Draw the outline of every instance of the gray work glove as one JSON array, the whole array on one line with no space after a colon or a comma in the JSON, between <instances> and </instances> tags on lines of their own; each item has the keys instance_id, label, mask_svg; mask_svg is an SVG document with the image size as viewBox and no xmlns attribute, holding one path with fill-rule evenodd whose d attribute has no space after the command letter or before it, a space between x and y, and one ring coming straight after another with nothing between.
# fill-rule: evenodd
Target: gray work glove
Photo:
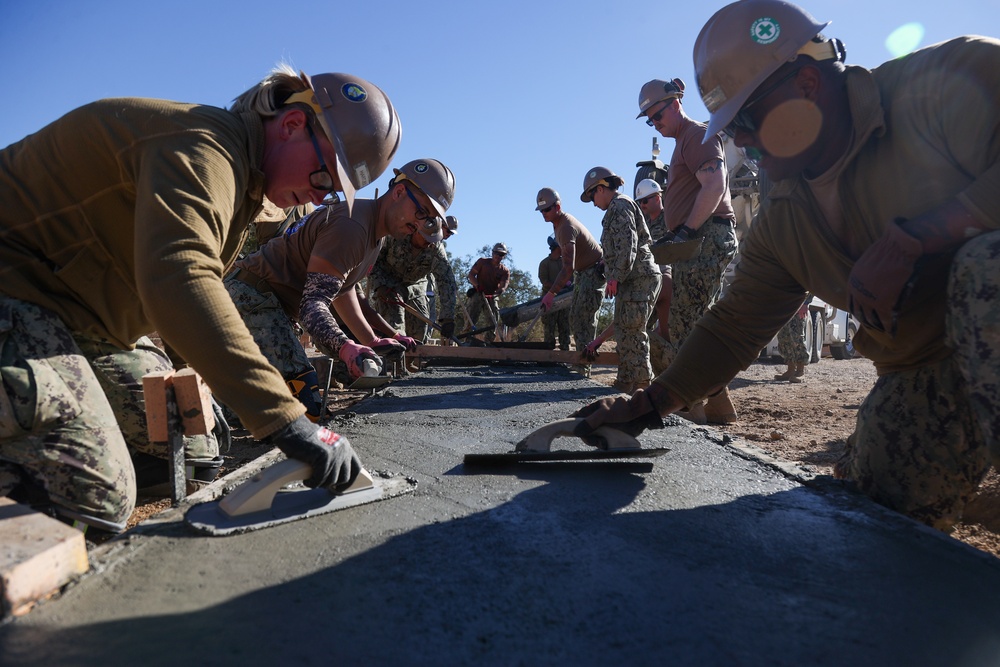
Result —
<instances>
[{"instance_id":1,"label":"gray work glove","mask_svg":"<svg viewBox=\"0 0 1000 667\"><path fill-rule=\"evenodd\" d=\"M324 427L319 427L303 415L268 438L269 443L275 445L290 458L304 462L311 466L313 474L303 483L310 488L322 487L334 491L352 484L362 468L361 463L348 440Z\"/></svg>"},{"instance_id":2,"label":"gray work glove","mask_svg":"<svg viewBox=\"0 0 1000 667\"><path fill-rule=\"evenodd\" d=\"M215 420L215 425L211 431L215 436L219 446L220 452L229 452L232 443L231 430L225 417L221 406L213 396L212 399L212 407Z\"/></svg>"}]
</instances>

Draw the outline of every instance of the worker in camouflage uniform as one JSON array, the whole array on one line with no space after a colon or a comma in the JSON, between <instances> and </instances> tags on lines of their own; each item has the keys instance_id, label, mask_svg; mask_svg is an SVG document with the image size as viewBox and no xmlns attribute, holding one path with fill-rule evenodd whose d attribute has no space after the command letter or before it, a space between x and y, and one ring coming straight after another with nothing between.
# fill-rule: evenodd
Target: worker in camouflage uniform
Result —
<instances>
[{"instance_id":1,"label":"worker in camouflage uniform","mask_svg":"<svg viewBox=\"0 0 1000 667\"><path fill-rule=\"evenodd\" d=\"M703 238L701 252L693 259L675 262L672 267L672 298L670 307L667 355L672 360L700 317L720 298L725 270L737 252L737 241L723 143L716 133L707 133L705 124L694 121L685 114L682 102L685 86L681 79L669 81L654 79L640 89L638 118L646 117L646 122L665 137L674 138L676 143L670 162L669 177L663 197L664 219L674 241ZM697 423L726 423L735 421L737 416L728 395L728 388L706 402L696 402L686 416Z\"/></svg>"},{"instance_id":2,"label":"worker in camouflage uniform","mask_svg":"<svg viewBox=\"0 0 1000 667\"><path fill-rule=\"evenodd\" d=\"M618 191L625 181L607 168L599 166L589 170L584 178L581 201L590 202L603 211L601 244L603 249L607 274L606 296L615 299L613 326L620 362L614 387L626 393L647 387L652 378L649 356L649 339L646 330L660 286L660 270L653 260L650 248L650 236L642 212L633 200Z\"/></svg>"},{"instance_id":3,"label":"worker in camouflage uniform","mask_svg":"<svg viewBox=\"0 0 1000 667\"><path fill-rule=\"evenodd\" d=\"M673 354L667 342L669 338L669 315L672 299L672 268L670 264L659 265L661 276L660 289L648 329L650 338L650 359L654 374L660 373L668 366ZM635 185L636 202L644 214L653 244L668 235L668 230L664 216L661 186L655 180L646 178Z\"/></svg>"},{"instance_id":4,"label":"worker in camouflage uniform","mask_svg":"<svg viewBox=\"0 0 1000 667\"><path fill-rule=\"evenodd\" d=\"M488 310L489 325L485 336L488 341L494 340L496 326L500 319L498 299L510 284L510 270L502 261L508 253L506 245L499 242L493 246L491 257L478 259L471 268L467 277L473 287L468 290L470 326L476 328L484 308Z\"/></svg>"},{"instance_id":5,"label":"worker in camouflage uniform","mask_svg":"<svg viewBox=\"0 0 1000 667\"><path fill-rule=\"evenodd\" d=\"M143 372L170 370L170 361L143 336L154 332L201 375L219 399L229 404L252 434L312 467L307 485L335 488L354 479L361 467L347 439L310 423L278 373L260 352L225 292L222 273L236 258L265 196L279 208L319 202L333 190L343 191L348 207L356 190L386 169L399 143L399 120L387 97L368 81L340 74L301 75L281 67L238 98L230 109L139 98L103 100L80 107L0 153L0 495L39 505L64 520L113 533L123 530L136 502L136 478L131 459L139 451L158 458L166 478L168 447L143 445L144 402L137 393ZM189 462L219 455L215 444L184 454Z\"/></svg>"},{"instance_id":6,"label":"worker in camouflage uniform","mask_svg":"<svg viewBox=\"0 0 1000 667\"><path fill-rule=\"evenodd\" d=\"M298 321L319 351L344 364L350 380L366 375L366 364L381 372L382 362L376 350L385 350L384 354L416 347L417 341L396 330L386 337L377 335L365 313L365 302L358 297L357 284L368 274L377 259L387 236L404 239L429 225L439 235L443 216L454 196L454 175L446 166L434 159L417 159L395 169L387 191L376 200L358 200L350 212L340 203L318 208L287 233L275 238L256 252L238 261L224 284L264 355L278 368L312 419L320 419L316 375L293 325Z\"/></svg>"},{"instance_id":7,"label":"worker in camouflage uniform","mask_svg":"<svg viewBox=\"0 0 1000 667\"><path fill-rule=\"evenodd\" d=\"M369 277L369 285L373 295L374 306L390 325L398 329L405 327L406 335L424 343L429 336L429 326L423 321L407 312L395 302L402 301L415 308L426 318L431 318L428 295L428 275L433 274L435 281L435 291L441 302L439 324L445 338L453 336L455 327L454 319L457 296L457 285L446 252L439 242L444 238L440 227L432 235L422 228L405 239L390 239L383 247Z\"/></svg>"},{"instance_id":8,"label":"worker in camouflage uniform","mask_svg":"<svg viewBox=\"0 0 1000 667\"><path fill-rule=\"evenodd\" d=\"M580 412L587 422L577 433L586 437L604 423L635 432L662 424L661 417L718 389L749 364L801 305L807 291L835 307L850 311L861 323L853 345L875 363L879 378L858 411L856 427L834 472L880 503L944 531L956 523L991 466L1000 462L1000 235L1000 41L965 35L888 61L873 70L846 64L842 42L819 34L826 26L795 5L775 0L741 0L718 11L701 31L693 50L700 91L710 112L709 134L724 130L734 136L736 145L754 152L773 184L761 214L745 238L741 261L726 296L703 317L670 367L633 400L593 404Z\"/></svg>"},{"instance_id":9,"label":"worker in camouflage uniform","mask_svg":"<svg viewBox=\"0 0 1000 667\"><path fill-rule=\"evenodd\" d=\"M557 294L571 281L574 285L569 317L576 350L582 353L597 334L598 314L603 299L606 285L603 249L586 227L573 216L563 211L559 195L554 189L545 187L539 190L536 196L536 210L542 214L543 219L553 225L555 239L560 248L562 256L562 270L542 298L541 307L546 310L550 308ZM590 364L580 364L576 369L586 376L590 376Z\"/></svg>"},{"instance_id":10,"label":"worker in camouflage uniform","mask_svg":"<svg viewBox=\"0 0 1000 667\"><path fill-rule=\"evenodd\" d=\"M812 299L810 295L796 313L782 328L777 335L778 351L787 364L787 369L785 373L774 375L775 379L801 384L805 366L810 360L810 353L806 345L806 334L805 321L809 314L808 305Z\"/></svg>"},{"instance_id":11,"label":"worker in camouflage uniform","mask_svg":"<svg viewBox=\"0 0 1000 667\"><path fill-rule=\"evenodd\" d=\"M559 348L564 351L569 351L570 336L569 310L564 308L553 313L546 313L541 318L544 329L544 341L554 349L557 341L557 332ZM561 250L554 236L550 236L547 240L550 251L549 255L542 259L538 268L538 275L542 288L543 293L550 291L552 285L561 272L562 268L562 255Z\"/></svg>"}]
</instances>

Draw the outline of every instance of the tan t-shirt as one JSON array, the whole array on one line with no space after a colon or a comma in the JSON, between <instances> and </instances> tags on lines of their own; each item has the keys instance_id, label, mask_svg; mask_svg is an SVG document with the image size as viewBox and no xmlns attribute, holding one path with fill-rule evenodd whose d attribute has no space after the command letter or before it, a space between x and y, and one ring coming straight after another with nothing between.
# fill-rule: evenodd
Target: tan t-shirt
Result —
<instances>
[{"instance_id":1,"label":"tan t-shirt","mask_svg":"<svg viewBox=\"0 0 1000 667\"><path fill-rule=\"evenodd\" d=\"M562 250L564 262L571 260L574 271L581 271L591 267L603 259L603 252L601 246L585 226L570 214L562 212L562 223L557 224L555 231L556 240Z\"/></svg>"},{"instance_id":2,"label":"tan t-shirt","mask_svg":"<svg viewBox=\"0 0 1000 667\"><path fill-rule=\"evenodd\" d=\"M694 206L695 200L701 189L701 185L696 175L698 170L707 160L721 159L725 164L725 153L722 141L717 137L706 143L702 143L707 125L687 119L684 126L678 134L674 151L671 157L669 176L664 197L664 218L670 230L674 230L686 222ZM733 218L734 214L727 181L724 195L712 216Z\"/></svg>"}]
</instances>

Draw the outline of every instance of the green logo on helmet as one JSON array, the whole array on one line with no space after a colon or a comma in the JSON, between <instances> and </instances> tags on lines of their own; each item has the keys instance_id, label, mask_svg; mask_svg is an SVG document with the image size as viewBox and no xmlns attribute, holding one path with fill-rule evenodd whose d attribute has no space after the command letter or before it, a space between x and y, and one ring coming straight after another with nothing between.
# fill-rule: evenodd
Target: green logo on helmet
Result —
<instances>
[{"instance_id":1,"label":"green logo on helmet","mask_svg":"<svg viewBox=\"0 0 1000 667\"><path fill-rule=\"evenodd\" d=\"M364 102L367 97L367 93L364 88L356 83L347 83L342 86L342 94L349 100L353 102Z\"/></svg>"},{"instance_id":2,"label":"green logo on helmet","mask_svg":"<svg viewBox=\"0 0 1000 667\"><path fill-rule=\"evenodd\" d=\"M775 41L780 34L780 24L775 20L768 17L763 17L755 20L751 27L751 36L753 40L760 44L766 45Z\"/></svg>"},{"instance_id":3,"label":"green logo on helmet","mask_svg":"<svg viewBox=\"0 0 1000 667\"><path fill-rule=\"evenodd\" d=\"M421 162L414 166L414 171L418 173L425 173L428 169L428 164Z\"/></svg>"}]
</instances>

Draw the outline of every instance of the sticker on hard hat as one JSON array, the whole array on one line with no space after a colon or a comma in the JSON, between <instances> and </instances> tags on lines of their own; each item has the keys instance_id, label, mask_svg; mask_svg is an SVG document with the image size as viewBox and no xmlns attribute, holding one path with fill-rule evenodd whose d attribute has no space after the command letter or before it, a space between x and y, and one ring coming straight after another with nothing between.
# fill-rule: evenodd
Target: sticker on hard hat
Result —
<instances>
[{"instance_id":1,"label":"sticker on hard hat","mask_svg":"<svg viewBox=\"0 0 1000 667\"><path fill-rule=\"evenodd\" d=\"M371 181L370 173L365 162L354 166L353 169L355 176L354 181L357 188L362 188L368 185Z\"/></svg>"},{"instance_id":2,"label":"sticker on hard hat","mask_svg":"<svg viewBox=\"0 0 1000 667\"><path fill-rule=\"evenodd\" d=\"M596 177L597 174L596 170L590 172L589 177L592 178Z\"/></svg>"},{"instance_id":3,"label":"sticker on hard hat","mask_svg":"<svg viewBox=\"0 0 1000 667\"><path fill-rule=\"evenodd\" d=\"M344 97L350 101L359 103L364 102L367 98L367 93L363 87L356 83L347 83L342 86L341 91Z\"/></svg>"},{"instance_id":4,"label":"sticker on hard hat","mask_svg":"<svg viewBox=\"0 0 1000 667\"><path fill-rule=\"evenodd\" d=\"M775 41L780 34L780 26L777 21L769 17L763 17L755 20L751 27L751 36L753 40L760 44L769 44Z\"/></svg>"},{"instance_id":5,"label":"sticker on hard hat","mask_svg":"<svg viewBox=\"0 0 1000 667\"><path fill-rule=\"evenodd\" d=\"M421 162L414 166L414 171L418 173L425 173L428 169L428 164Z\"/></svg>"}]
</instances>

